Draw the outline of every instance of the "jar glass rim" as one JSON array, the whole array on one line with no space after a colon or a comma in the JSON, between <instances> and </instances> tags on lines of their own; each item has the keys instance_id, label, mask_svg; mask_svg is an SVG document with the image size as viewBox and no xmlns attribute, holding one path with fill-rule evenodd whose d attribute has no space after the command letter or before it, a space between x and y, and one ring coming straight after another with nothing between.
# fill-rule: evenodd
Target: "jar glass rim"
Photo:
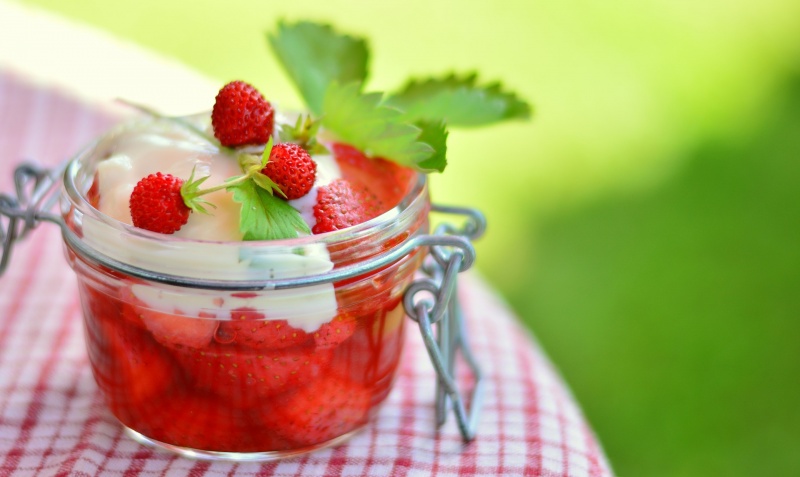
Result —
<instances>
[{"instance_id":1,"label":"jar glass rim","mask_svg":"<svg viewBox=\"0 0 800 477\"><path fill-rule=\"evenodd\" d=\"M426 175L418 172L413 177L413 182L399 204L375 218L352 227L325 233L281 240L220 242L194 239L150 232L122 222L101 212L91 204L86 195L94 175L93 155L101 141L112 133L107 133L85 148L70 160L63 175L62 194L62 213L65 217L64 239L68 246L85 259L108 268L150 280L174 284L181 286L219 288L243 290L298 287L309 279L313 282L327 282L335 280L341 273L335 273L333 263L327 268L321 264L299 273L277 276L258 272L245 274L203 273L186 268L173 273L160 267L157 258L152 266L132 263L115 252L125 247L112 244L120 239L131 240L144 247L152 247L165 257L170 251L194 249L215 250L230 254L267 256L271 254L294 253L302 257L310 251L330 249L336 247L342 249L367 242L372 238L398 236L417 223L421 214L427 215L429 209L428 184ZM94 228L101 227L111 243L108 247L98 241L87 243L85 230L90 224ZM392 246L396 249L414 233L404 235L402 240ZM388 250L384 255L391 255L393 250Z\"/></svg>"},{"instance_id":2,"label":"jar glass rim","mask_svg":"<svg viewBox=\"0 0 800 477\"><path fill-rule=\"evenodd\" d=\"M76 182L82 166L81 159L92 151L96 144L96 141L69 161L64 173L63 180L64 191L71 205L76 206L84 214L88 214L116 229L129 234L160 241L169 241L190 243L227 244L232 243L256 246L272 245L277 246L295 246L310 243L333 243L345 240L362 234L371 229L395 222L401 214L414 213L414 204L424 199L428 190L427 174L416 172L413 185L399 203L392 209L374 218L354 226L339 230L289 239L262 241L252 241L224 242L201 240L153 232L135 227L120 221L103 213L97 209L88 201L82 188Z\"/></svg>"}]
</instances>

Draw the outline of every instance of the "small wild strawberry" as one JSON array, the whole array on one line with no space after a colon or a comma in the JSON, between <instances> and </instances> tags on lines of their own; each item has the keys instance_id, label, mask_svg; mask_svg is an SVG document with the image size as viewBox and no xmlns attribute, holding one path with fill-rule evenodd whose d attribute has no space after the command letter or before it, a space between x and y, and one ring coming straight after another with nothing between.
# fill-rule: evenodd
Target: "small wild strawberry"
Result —
<instances>
[{"instance_id":1,"label":"small wild strawberry","mask_svg":"<svg viewBox=\"0 0 800 477\"><path fill-rule=\"evenodd\" d=\"M129 204L133 225L139 228L160 233L171 234L177 231L188 221L191 210L185 203L181 195L181 187L185 181L172 175L159 172L141 179L136 185L131 195Z\"/></svg>"},{"instance_id":2,"label":"small wild strawberry","mask_svg":"<svg viewBox=\"0 0 800 477\"><path fill-rule=\"evenodd\" d=\"M306 195L312 188L316 178L316 164L311 158L308 152L299 145L291 143L280 143L273 146L269 156L269 160L261 172L266 175L276 183L284 194L287 200L293 200Z\"/></svg>"},{"instance_id":3,"label":"small wild strawberry","mask_svg":"<svg viewBox=\"0 0 800 477\"><path fill-rule=\"evenodd\" d=\"M215 136L223 146L230 147L249 145L265 144L273 133L274 119L274 111L271 104L251 85L242 81L234 81L225 85L218 93L212 112L212 124Z\"/></svg>"}]
</instances>

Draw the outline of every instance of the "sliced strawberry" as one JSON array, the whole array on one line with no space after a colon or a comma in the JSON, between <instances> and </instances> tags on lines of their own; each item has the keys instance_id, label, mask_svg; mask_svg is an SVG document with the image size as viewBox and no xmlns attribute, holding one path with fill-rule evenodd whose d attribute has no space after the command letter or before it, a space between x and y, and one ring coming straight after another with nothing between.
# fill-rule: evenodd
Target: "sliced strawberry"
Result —
<instances>
[{"instance_id":1,"label":"sliced strawberry","mask_svg":"<svg viewBox=\"0 0 800 477\"><path fill-rule=\"evenodd\" d=\"M275 450L287 447L285 441L271 433L265 432L255 425L247 412L205 395L178 395L162 402L162 407L149 416L144 416L137 430L151 438L175 445L209 451L242 452L257 452Z\"/></svg>"},{"instance_id":2,"label":"sliced strawberry","mask_svg":"<svg viewBox=\"0 0 800 477\"><path fill-rule=\"evenodd\" d=\"M141 317L141 310L145 305L134 295L130 286L123 286L118 291L119 302L121 307L120 316L129 323L143 329L146 329Z\"/></svg>"},{"instance_id":3,"label":"sliced strawberry","mask_svg":"<svg viewBox=\"0 0 800 477\"><path fill-rule=\"evenodd\" d=\"M115 320L120 314L121 306L120 302L114 295L114 291L103 289L106 287L96 287L82 282L79 284L81 293L80 294L84 315L93 320Z\"/></svg>"},{"instance_id":4,"label":"sliced strawberry","mask_svg":"<svg viewBox=\"0 0 800 477\"><path fill-rule=\"evenodd\" d=\"M332 151L342 174L342 178L350 182L356 187L364 187L377 197L381 205L381 213L397 205L400 201L409 191L413 184L413 179L415 172L411 169L381 158L369 158L353 146L337 143L332 146Z\"/></svg>"},{"instance_id":5,"label":"sliced strawberry","mask_svg":"<svg viewBox=\"0 0 800 477\"><path fill-rule=\"evenodd\" d=\"M381 213L381 207L374 195L365 188L356 188L349 182L343 179L338 179L321 188L317 191L317 202L314 206L313 211L316 222L312 230L313 234L318 234L342 229L362 223L375 217Z\"/></svg>"},{"instance_id":6,"label":"sliced strawberry","mask_svg":"<svg viewBox=\"0 0 800 477\"><path fill-rule=\"evenodd\" d=\"M349 340L336 348L331 366L331 371L343 378L372 387L376 400L388 394L399 363L404 342L404 333L405 313L402 303L397 299L395 306L389 305L384 308L358 317L361 325Z\"/></svg>"},{"instance_id":7,"label":"sliced strawberry","mask_svg":"<svg viewBox=\"0 0 800 477\"><path fill-rule=\"evenodd\" d=\"M221 404L210 398L198 394L198 396L174 396L162 405L164 406L155 413L145 417L144 422L138 430L151 438L174 445L205 450L226 451L239 450L248 446L248 435L244 433L246 421L241 417L241 411Z\"/></svg>"},{"instance_id":8,"label":"sliced strawberry","mask_svg":"<svg viewBox=\"0 0 800 477\"><path fill-rule=\"evenodd\" d=\"M210 315L188 316L178 313L168 313L156 310L148 306L133 293L130 288L126 288L119 292L123 304L121 316L130 323L145 327L152 335L157 342L169 347L182 347L201 348L210 343L217 329L219 321Z\"/></svg>"},{"instance_id":9,"label":"sliced strawberry","mask_svg":"<svg viewBox=\"0 0 800 477\"><path fill-rule=\"evenodd\" d=\"M256 349L266 349L277 350L300 345L309 341L309 335L304 331L290 326L286 320L267 320L264 314L249 308L240 308L231 312L231 321L222 322L215 338L220 343L235 343Z\"/></svg>"},{"instance_id":10,"label":"sliced strawberry","mask_svg":"<svg viewBox=\"0 0 800 477\"><path fill-rule=\"evenodd\" d=\"M208 347L201 350L185 348L172 350L182 366L190 382L196 389L211 392L226 399L232 405L247 407L258 404L266 397L272 396L292 389L299 384L311 381L321 374L328 366L332 357L332 352L315 350L313 345L300 347L294 347L276 351L260 350L211 343Z\"/></svg>"},{"instance_id":11,"label":"sliced strawberry","mask_svg":"<svg viewBox=\"0 0 800 477\"><path fill-rule=\"evenodd\" d=\"M212 318L202 317L190 317L178 314L163 313L150 309L140 309L139 316L153 336L158 342L168 346L184 346L192 348L201 348L210 343L217 329L218 321Z\"/></svg>"},{"instance_id":12,"label":"sliced strawberry","mask_svg":"<svg viewBox=\"0 0 800 477\"><path fill-rule=\"evenodd\" d=\"M274 405L263 411L261 417L265 426L278 435L298 446L309 446L322 443L358 428L367 422L372 404L371 393L367 388L331 375L325 375L294 392L281 395L274 400Z\"/></svg>"},{"instance_id":13,"label":"sliced strawberry","mask_svg":"<svg viewBox=\"0 0 800 477\"><path fill-rule=\"evenodd\" d=\"M323 324L313 335L315 343L318 349L329 349L334 348L352 336L356 329L358 324L357 319L351 315L344 313L338 315L331 321Z\"/></svg>"},{"instance_id":14,"label":"sliced strawberry","mask_svg":"<svg viewBox=\"0 0 800 477\"><path fill-rule=\"evenodd\" d=\"M104 391L106 399L115 415L124 422L129 422L136 413L148 411L155 407L159 397L165 395L176 382L176 373L177 365L163 347L157 344L147 332L133 326L127 322L116 318L105 318L91 317L86 319L86 330L88 354L98 386Z\"/></svg>"}]
</instances>

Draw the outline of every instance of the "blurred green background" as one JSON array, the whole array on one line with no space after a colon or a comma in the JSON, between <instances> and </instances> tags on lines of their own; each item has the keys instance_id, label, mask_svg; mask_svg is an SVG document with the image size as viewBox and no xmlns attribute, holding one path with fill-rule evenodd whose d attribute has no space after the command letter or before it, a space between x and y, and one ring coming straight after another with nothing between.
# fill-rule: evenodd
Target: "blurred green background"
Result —
<instances>
[{"instance_id":1,"label":"blurred green background","mask_svg":"<svg viewBox=\"0 0 800 477\"><path fill-rule=\"evenodd\" d=\"M479 267L534 331L574 391L620 476L797 475L800 465L800 297L800 4L797 0L435 1L165 1L24 0L94 25L183 62L220 81L244 78L289 108L301 103L267 48L264 35L281 18L331 21L342 30L371 38L371 90L397 88L406 77L478 69L486 80L499 79L536 105L534 121L451 133L448 172L432 181L436 201L482 207L490 219L490 233L479 245Z\"/></svg>"}]
</instances>

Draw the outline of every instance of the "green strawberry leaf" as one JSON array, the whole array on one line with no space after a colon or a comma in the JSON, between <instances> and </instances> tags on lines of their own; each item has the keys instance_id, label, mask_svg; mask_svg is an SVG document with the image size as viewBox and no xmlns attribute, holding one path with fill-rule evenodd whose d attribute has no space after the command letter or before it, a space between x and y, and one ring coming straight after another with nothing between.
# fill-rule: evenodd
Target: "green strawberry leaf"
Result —
<instances>
[{"instance_id":1,"label":"green strawberry leaf","mask_svg":"<svg viewBox=\"0 0 800 477\"><path fill-rule=\"evenodd\" d=\"M380 157L394 161L402 165L424 170L429 169L421 164L436 156L437 152L433 145L419 140L423 130L404 120L402 111L383 105L381 93L361 94L359 85L354 83L342 86L334 82L329 86L323 102L322 125L337 136L341 141L352 145L371 157ZM431 132L437 143L443 143L444 139ZM437 165L442 161L436 160Z\"/></svg>"},{"instance_id":2,"label":"green strawberry leaf","mask_svg":"<svg viewBox=\"0 0 800 477\"><path fill-rule=\"evenodd\" d=\"M310 229L300 215L298 211L285 201L275 196L258 185L251 179L228 187L228 191L233 192L233 200L241 204L240 219L240 229L244 240L276 240L294 238L298 237L299 233L310 234Z\"/></svg>"},{"instance_id":3,"label":"green strawberry leaf","mask_svg":"<svg viewBox=\"0 0 800 477\"><path fill-rule=\"evenodd\" d=\"M269 160L274 143L273 137L271 135L265 147L261 157L259 171L265 167Z\"/></svg>"},{"instance_id":4,"label":"green strawberry leaf","mask_svg":"<svg viewBox=\"0 0 800 477\"><path fill-rule=\"evenodd\" d=\"M180 193L185 205L193 211L209 215L211 215L205 207L206 205L215 208L217 207L213 204L200 197L200 186L211 176L205 176L195 180L196 167L193 167L192 171L188 180L183 183L180 189Z\"/></svg>"},{"instance_id":5,"label":"green strawberry leaf","mask_svg":"<svg viewBox=\"0 0 800 477\"><path fill-rule=\"evenodd\" d=\"M409 81L402 90L388 97L386 103L404 111L406 120L444 120L450 126L472 127L487 125L505 120L520 119L528 119L531 114L531 106L513 93L503 90L498 82L478 86L476 72L460 76L453 73L442 78L433 78Z\"/></svg>"},{"instance_id":6,"label":"green strawberry leaf","mask_svg":"<svg viewBox=\"0 0 800 477\"><path fill-rule=\"evenodd\" d=\"M285 198L287 196L274 181L268 176L259 172L255 172L251 177L251 178L256 185L271 195L276 191Z\"/></svg>"},{"instance_id":7,"label":"green strawberry leaf","mask_svg":"<svg viewBox=\"0 0 800 477\"><path fill-rule=\"evenodd\" d=\"M322 104L326 89L331 82L349 83L354 82L363 83L367 77L368 50L365 39L339 34L329 26L307 22L301 22L294 24L279 22L277 33L268 37L272 49L295 84L310 110L319 116L322 112Z\"/></svg>"},{"instance_id":8,"label":"green strawberry leaf","mask_svg":"<svg viewBox=\"0 0 800 477\"><path fill-rule=\"evenodd\" d=\"M447 164L446 155L447 147L446 142L448 134L444 121L426 121L422 120L415 123L417 127L421 128L421 133L418 139L423 142L431 146L434 150L433 155L417 164L418 168L425 171L434 171L443 172Z\"/></svg>"}]
</instances>

